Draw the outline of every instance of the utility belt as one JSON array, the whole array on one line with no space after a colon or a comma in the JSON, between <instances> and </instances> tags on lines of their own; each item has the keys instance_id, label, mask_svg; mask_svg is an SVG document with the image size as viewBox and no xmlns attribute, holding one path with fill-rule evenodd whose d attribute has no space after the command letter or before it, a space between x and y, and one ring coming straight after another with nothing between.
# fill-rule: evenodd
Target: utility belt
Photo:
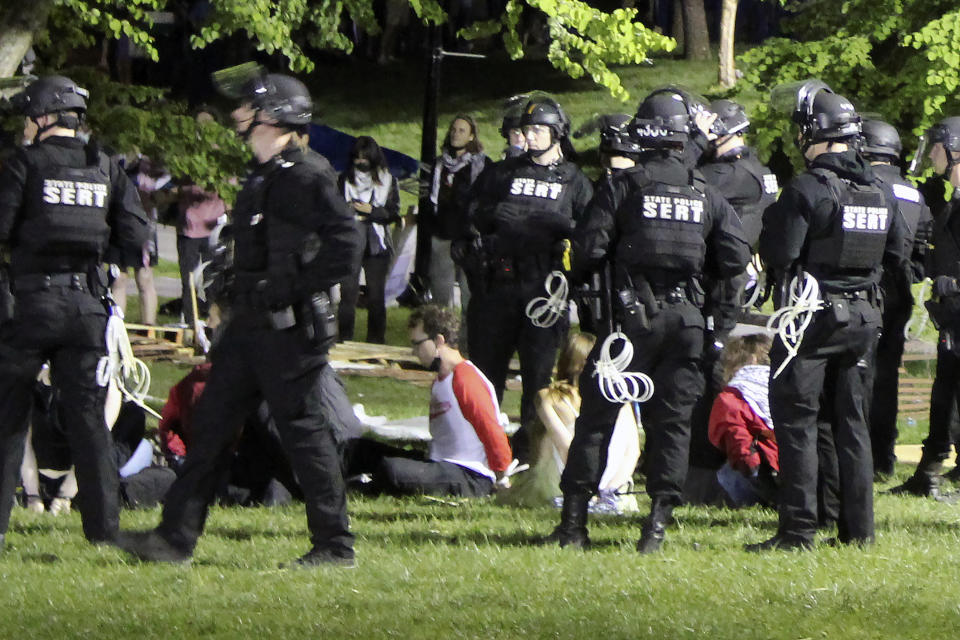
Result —
<instances>
[{"instance_id":1,"label":"utility belt","mask_svg":"<svg viewBox=\"0 0 960 640\"><path fill-rule=\"evenodd\" d=\"M73 272L71 273L39 274L26 274L14 276L12 280L13 290L17 293L24 293L44 290L48 290L53 287L74 289L80 291L91 291L88 273Z\"/></svg>"},{"instance_id":2,"label":"utility belt","mask_svg":"<svg viewBox=\"0 0 960 640\"><path fill-rule=\"evenodd\" d=\"M834 323L839 326L846 325L850 319L850 304L860 301L867 302L873 307L877 307L879 303L879 288L875 286L863 290L840 292L823 292L822 297L824 306L821 312L830 315Z\"/></svg>"},{"instance_id":3,"label":"utility belt","mask_svg":"<svg viewBox=\"0 0 960 640\"><path fill-rule=\"evenodd\" d=\"M640 274L633 274L630 278L632 286L621 287L616 292L618 301L616 314L624 332L649 330L649 319L656 317L664 307L679 304L691 304L699 308L703 306L705 299L705 293L696 278L691 278L684 282L675 282L670 285L655 280L652 285L648 278Z\"/></svg>"},{"instance_id":4,"label":"utility belt","mask_svg":"<svg viewBox=\"0 0 960 640\"><path fill-rule=\"evenodd\" d=\"M492 283L528 281L542 281L552 271L560 267L560 260L547 253L539 253L530 255L516 256L493 256L490 260L488 271L488 280Z\"/></svg>"}]
</instances>

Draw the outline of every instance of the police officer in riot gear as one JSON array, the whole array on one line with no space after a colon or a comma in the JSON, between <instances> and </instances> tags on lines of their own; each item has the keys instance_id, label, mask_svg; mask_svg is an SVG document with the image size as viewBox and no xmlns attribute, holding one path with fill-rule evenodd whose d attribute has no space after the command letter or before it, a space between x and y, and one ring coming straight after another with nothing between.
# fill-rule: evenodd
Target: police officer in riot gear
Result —
<instances>
[{"instance_id":1,"label":"police officer in riot gear","mask_svg":"<svg viewBox=\"0 0 960 640\"><path fill-rule=\"evenodd\" d=\"M948 117L928 129L921 141L915 157L913 171L919 175L927 163L932 164L935 173L949 182L954 188L953 197L936 217L932 234L932 249L927 256L927 276L933 279L932 299L926 302L931 318L939 330L936 370L931 394L929 432L923 443L922 456L913 475L903 484L891 491L895 493L934 497L940 497L938 474L945 459L949 456L951 443L950 430L953 415L960 397L960 287L957 283L960 276L960 165L960 117Z\"/></svg>"},{"instance_id":2,"label":"police officer in riot gear","mask_svg":"<svg viewBox=\"0 0 960 640\"><path fill-rule=\"evenodd\" d=\"M118 531L119 505L118 472L104 415L105 386L98 378L98 366L106 355L106 326L111 307L99 263L109 246L123 249L141 247L147 236L147 221L136 190L119 166L93 145L76 136L85 115L88 92L64 76L46 76L35 81L13 99L14 106L37 127L34 142L11 157L0 173L0 241L9 253L11 283L15 300L13 317L0 328L0 545L7 529L19 477L35 379L44 361L50 360L52 379L65 409L73 418L67 431L80 491L78 498L85 537L93 543L112 543Z\"/></svg>"},{"instance_id":3,"label":"police officer in riot gear","mask_svg":"<svg viewBox=\"0 0 960 640\"><path fill-rule=\"evenodd\" d=\"M603 173L594 183L595 192L620 172L635 166L640 154L643 150L630 134L629 125L634 117L626 114L605 114L582 126L573 136L576 137L599 128L599 145L598 149ZM588 275L575 289L574 296L578 309L578 317L581 331L596 335L608 332L612 321L610 309L610 274L609 265L604 264Z\"/></svg>"},{"instance_id":4,"label":"police officer in riot gear","mask_svg":"<svg viewBox=\"0 0 960 640\"><path fill-rule=\"evenodd\" d=\"M642 102L630 127L634 141L642 148L637 167L621 171L599 189L586 217L577 225L574 246L578 272L606 259L611 262L618 309L617 322L634 346L633 359L625 370L650 375L655 391L642 410L647 441L646 458L647 492L652 500L651 514L644 522L638 550L645 554L659 550L673 508L679 503L687 469L691 410L704 385L699 365L704 340L703 291L698 282L706 271L721 279L741 273L749 259L749 248L733 209L701 175L684 163L684 149L692 126L684 96L670 89L655 91ZM611 401L600 389L593 365L602 354L604 340L599 340L578 383L583 402L561 483L564 499L561 521L551 537L563 546L586 546L589 542L586 526L588 500L597 490L620 403Z\"/></svg>"},{"instance_id":5,"label":"police officer in riot gear","mask_svg":"<svg viewBox=\"0 0 960 640\"><path fill-rule=\"evenodd\" d=\"M545 281L552 272L562 268L564 248L561 241L567 239L592 197L592 185L577 166L565 158L561 148L569 133L569 120L559 104L550 97L536 96L524 106L520 123L525 135L528 149L525 155L506 159L484 171L474 185L474 198L470 206L472 224L477 234L471 258L465 260L463 251L454 251L471 278L472 297L467 311L469 350L472 360L494 384L498 398L502 398L511 355L518 350L523 387L521 406L522 426L535 418L534 401L535 393L549 383L560 339L568 326L566 312L553 326L536 326L526 313L530 301L545 294ZM525 427L521 427L513 442L514 453L523 461L527 453Z\"/></svg>"},{"instance_id":6,"label":"police officer in riot gear","mask_svg":"<svg viewBox=\"0 0 960 640\"><path fill-rule=\"evenodd\" d=\"M339 425L323 399L338 389L326 355L335 338L336 321L326 291L349 274L359 260L357 231L351 213L338 191L335 173L320 157L307 157L295 138L311 123L312 100L304 84L289 76L256 72L237 88L228 74L215 75L222 90L242 102L232 114L239 134L246 140L254 153L254 163L234 206L234 276L228 292L232 305L231 316L212 354L210 377L194 414L194 439L178 479L167 495L161 523L153 532L124 534L120 546L146 561L185 562L191 558L237 429L262 400L266 399L304 495L312 549L295 562L304 566L327 564L347 566L354 565L353 537L348 526L345 492L338 459Z\"/></svg>"},{"instance_id":7,"label":"police officer in riot gear","mask_svg":"<svg viewBox=\"0 0 960 640\"><path fill-rule=\"evenodd\" d=\"M882 331L877 345L872 397L869 414L869 427L873 456L875 479L893 475L896 457L894 449L898 434L896 425L899 376L898 372L905 345L904 329L911 316L914 304L910 285L923 279L924 259L933 221L923 197L910 181L903 177L899 165L902 146L898 132L892 125L877 119L865 119L862 124L862 141L860 152L869 162L881 185L896 199L905 223L907 234L904 255L911 256L911 269L884 270L881 280L881 288L883 295L883 318Z\"/></svg>"},{"instance_id":8,"label":"police officer in riot gear","mask_svg":"<svg viewBox=\"0 0 960 640\"><path fill-rule=\"evenodd\" d=\"M819 286L821 307L810 299L812 318L792 358L782 333L775 341L771 353L770 404L780 452L780 502L778 531L771 539L746 547L750 551L811 548L817 524L817 427L818 411L832 425L839 464L842 496L838 529L839 543L866 544L874 540L871 450L865 419L867 393L865 378L881 323L877 291L882 263L889 268L902 268L905 229L896 203L878 186L872 169L855 149L861 131L860 117L850 102L819 81L811 80L774 90L774 103L786 101L800 130L797 142L809 168L785 186L777 202L764 212L759 254L766 263L782 273L795 273L815 279Z\"/></svg>"},{"instance_id":9,"label":"police officer in riot gear","mask_svg":"<svg viewBox=\"0 0 960 640\"><path fill-rule=\"evenodd\" d=\"M527 95L518 95L510 98L507 102L499 131L507 145L504 150L503 157L510 158L524 155L527 150L526 138L521 127L521 118L524 107L527 101Z\"/></svg>"},{"instance_id":10,"label":"police officer in riot gear","mask_svg":"<svg viewBox=\"0 0 960 640\"><path fill-rule=\"evenodd\" d=\"M769 168L760 163L753 149L747 145L744 137L749 130L750 122L742 106L730 100L717 100L709 105L709 111L716 116L707 120L703 133L708 145L700 159L700 169L706 181L717 189L736 211L750 246L755 251L759 240L763 211L775 201L779 189L776 177ZM705 309L708 330L703 361L706 380L705 391L694 411L691 445L690 501L697 502L698 470L704 470L709 486L715 485L715 470L722 465L724 457L710 442L708 436L708 421L713 402L725 382L719 362L723 347L742 314L742 307L750 275L745 272L732 279L704 283L710 294ZM760 286L758 270L753 269L754 286Z\"/></svg>"},{"instance_id":11,"label":"police officer in riot gear","mask_svg":"<svg viewBox=\"0 0 960 640\"><path fill-rule=\"evenodd\" d=\"M600 135L599 150L601 166L604 171L601 181L610 179L618 172L635 166L638 156L643 150L630 134L629 125L633 118L626 114L609 114L600 117ZM595 186L599 189L599 184Z\"/></svg>"}]
</instances>

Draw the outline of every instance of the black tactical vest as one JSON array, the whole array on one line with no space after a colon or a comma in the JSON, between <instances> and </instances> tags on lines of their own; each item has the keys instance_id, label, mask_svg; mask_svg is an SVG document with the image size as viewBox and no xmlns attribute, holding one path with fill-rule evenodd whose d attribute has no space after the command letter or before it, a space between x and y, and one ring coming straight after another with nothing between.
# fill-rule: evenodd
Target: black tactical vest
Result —
<instances>
[{"instance_id":1,"label":"black tactical vest","mask_svg":"<svg viewBox=\"0 0 960 640\"><path fill-rule=\"evenodd\" d=\"M520 163L512 174L504 180L504 193L500 194L492 215L497 235L506 254L521 255L549 250L559 240L568 236L573 227L573 191L578 172L575 166L565 163L558 167L543 167L530 163Z\"/></svg>"},{"instance_id":2,"label":"black tactical vest","mask_svg":"<svg viewBox=\"0 0 960 640\"><path fill-rule=\"evenodd\" d=\"M888 207L881 189L875 185L864 185L842 179L830 170L818 168L811 171L833 194L836 205L827 236L811 240L807 256L807 266L822 269L828 274L851 270L873 269L880 265L886 245L886 237L892 221L891 217L893 213Z\"/></svg>"},{"instance_id":3,"label":"black tactical vest","mask_svg":"<svg viewBox=\"0 0 960 640\"><path fill-rule=\"evenodd\" d=\"M765 166L752 157L738 159L736 164L750 175L758 183L760 195L759 199L748 201L741 199L729 199L729 203L736 211L739 217L746 237L752 248L758 243L762 225L762 216L767 207L776 201L779 188L776 176Z\"/></svg>"},{"instance_id":4,"label":"black tactical vest","mask_svg":"<svg viewBox=\"0 0 960 640\"><path fill-rule=\"evenodd\" d=\"M250 281L285 282L297 277L305 245L316 238L316 234L308 233L307 229L270 213L283 206L284 196L282 185L283 172L291 170L297 163L278 158L264 172L252 174L238 196L234 212L235 244L234 265L240 282L237 286L239 292L248 287Z\"/></svg>"},{"instance_id":5,"label":"black tactical vest","mask_svg":"<svg viewBox=\"0 0 960 640\"><path fill-rule=\"evenodd\" d=\"M111 231L107 221L111 195L111 187L108 158L93 146L86 147L87 165L80 168L69 167L53 163L41 146L25 151L29 170L24 198L24 216L17 233L16 243L18 248L38 256L47 256L87 258L100 258L108 243Z\"/></svg>"},{"instance_id":6,"label":"black tactical vest","mask_svg":"<svg viewBox=\"0 0 960 640\"><path fill-rule=\"evenodd\" d=\"M707 199L705 195L705 181L699 171L690 171L688 184L677 185L651 181L632 192L617 211L619 241L615 250L615 261L630 273L654 270L665 270L689 276L697 274L702 270L706 249Z\"/></svg>"}]
</instances>

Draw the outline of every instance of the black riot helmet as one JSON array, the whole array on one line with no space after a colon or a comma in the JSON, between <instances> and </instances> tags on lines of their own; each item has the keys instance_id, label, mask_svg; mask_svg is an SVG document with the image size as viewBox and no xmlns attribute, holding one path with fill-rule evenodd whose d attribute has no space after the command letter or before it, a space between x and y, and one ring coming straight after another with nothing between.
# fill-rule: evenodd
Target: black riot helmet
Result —
<instances>
[{"instance_id":1,"label":"black riot helmet","mask_svg":"<svg viewBox=\"0 0 960 640\"><path fill-rule=\"evenodd\" d=\"M502 121L500 129L500 134L504 139L508 139L510 130L521 128L521 119L525 106L528 101L528 97L525 93L510 97L505 101Z\"/></svg>"},{"instance_id":2,"label":"black riot helmet","mask_svg":"<svg viewBox=\"0 0 960 640\"><path fill-rule=\"evenodd\" d=\"M960 163L960 117L947 117L929 128L920 138L917 150L909 170L912 175L921 175L929 165L929 153L936 144L943 144L947 160L947 166L943 175L948 178L954 166Z\"/></svg>"},{"instance_id":3,"label":"black riot helmet","mask_svg":"<svg viewBox=\"0 0 960 640\"><path fill-rule=\"evenodd\" d=\"M313 113L313 105L311 97L305 85L298 80L288 75L267 73L258 65L251 63L236 66L221 70L213 73L213 81L222 93L236 100L250 103L252 108L263 113L268 117L289 128L300 128L310 124Z\"/></svg>"},{"instance_id":4,"label":"black riot helmet","mask_svg":"<svg viewBox=\"0 0 960 640\"><path fill-rule=\"evenodd\" d=\"M831 141L840 142L846 141L857 142L861 129L861 118L850 101L835 92L827 85L819 80L812 79L775 87L771 95L771 103L775 109L792 108L791 118L800 128L799 146L804 153L812 144Z\"/></svg>"},{"instance_id":5,"label":"black riot helmet","mask_svg":"<svg viewBox=\"0 0 960 640\"><path fill-rule=\"evenodd\" d=\"M710 110L718 115L713 127L720 136L731 135L743 135L751 125L743 106L733 101L724 99L720 99L710 103Z\"/></svg>"},{"instance_id":6,"label":"black riot helmet","mask_svg":"<svg viewBox=\"0 0 960 640\"><path fill-rule=\"evenodd\" d=\"M881 120L869 118L863 120L861 136L862 140L860 150L866 157L886 161L898 161L902 150L902 145L900 137L895 127Z\"/></svg>"},{"instance_id":7,"label":"black riot helmet","mask_svg":"<svg viewBox=\"0 0 960 640\"><path fill-rule=\"evenodd\" d=\"M541 125L548 126L551 130L553 142L560 142L569 135L570 123L568 116L556 100L548 96L532 96L524 107L520 117L520 126Z\"/></svg>"},{"instance_id":8,"label":"black riot helmet","mask_svg":"<svg viewBox=\"0 0 960 640\"><path fill-rule=\"evenodd\" d=\"M14 107L25 116L33 120L48 114L60 114L55 124L40 128L40 132L55 126L59 126L74 129L79 128L87 108L86 100L89 96L89 92L67 77L54 75L40 78L31 83L21 92L15 95L11 101ZM69 115L64 112L75 112L77 116Z\"/></svg>"},{"instance_id":9,"label":"black riot helmet","mask_svg":"<svg viewBox=\"0 0 960 640\"><path fill-rule=\"evenodd\" d=\"M599 148L600 152L612 155L638 154L644 149L631 137L629 124L632 120L632 116L625 114L609 114L599 117L600 135L600 141Z\"/></svg>"},{"instance_id":10,"label":"black riot helmet","mask_svg":"<svg viewBox=\"0 0 960 640\"><path fill-rule=\"evenodd\" d=\"M681 145L687 141L691 128L691 119L687 102L681 93L671 90L657 90L646 97L639 105L635 116L628 126L631 137L641 148L651 148Z\"/></svg>"}]
</instances>

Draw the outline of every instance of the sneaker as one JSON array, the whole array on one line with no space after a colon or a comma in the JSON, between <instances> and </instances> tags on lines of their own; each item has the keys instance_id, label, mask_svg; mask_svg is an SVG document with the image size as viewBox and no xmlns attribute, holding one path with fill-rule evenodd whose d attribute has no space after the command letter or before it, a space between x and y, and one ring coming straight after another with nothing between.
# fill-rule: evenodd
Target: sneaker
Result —
<instances>
[{"instance_id":1,"label":"sneaker","mask_svg":"<svg viewBox=\"0 0 960 640\"><path fill-rule=\"evenodd\" d=\"M116 545L122 550L142 561L175 564L189 564L192 559L192 554L175 547L154 530L146 531L122 532L117 536Z\"/></svg>"},{"instance_id":2,"label":"sneaker","mask_svg":"<svg viewBox=\"0 0 960 640\"><path fill-rule=\"evenodd\" d=\"M63 514L69 514L71 511L71 498L56 497L51 502L49 508L49 513L55 516Z\"/></svg>"},{"instance_id":3,"label":"sneaker","mask_svg":"<svg viewBox=\"0 0 960 640\"><path fill-rule=\"evenodd\" d=\"M337 554L329 550L315 547L308 552L292 562L279 564L280 569L299 569L312 568L326 566L353 569L357 567L356 559L353 555L348 556Z\"/></svg>"},{"instance_id":4,"label":"sneaker","mask_svg":"<svg viewBox=\"0 0 960 640\"><path fill-rule=\"evenodd\" d=\"M44 513L45 507L42 499L38 496L28 496L26 503L26 509L34 513Z\"/></svg>"}]
</instances>

